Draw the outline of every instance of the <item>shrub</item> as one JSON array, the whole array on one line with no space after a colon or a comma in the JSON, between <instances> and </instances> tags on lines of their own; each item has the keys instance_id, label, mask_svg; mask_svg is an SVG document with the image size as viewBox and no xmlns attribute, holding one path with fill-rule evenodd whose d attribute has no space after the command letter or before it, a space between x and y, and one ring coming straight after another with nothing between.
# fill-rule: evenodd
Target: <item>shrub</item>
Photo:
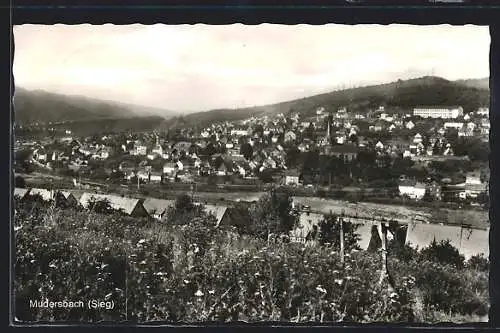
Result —
<instances>
[{"instance_id":1,"label":"shrub","mask_svg":"<svg viewBox=\"0 0 500 333\"><path fill-rule=\"evenodd\" d=\"M421 250L421 259L426 260L435 261L445 265L451 265L457 268L463 268L465 264L465 260L464 256L460 254L458 250L452 245L450 240L443 240L438 242L434 239L429 246Z\"/></svg>"},{"instance_id":2,"label":"shrub","mask_svg":"<svg viewBox=\"0 0 500 333\"><path fill-rule=\"evenodd\" d=\"M481 255L477 255L473 256L467 261L466 266L472 269L484 272L487 272L489 269L489 259L482 254Z\"/></svg>"}]
</instances>

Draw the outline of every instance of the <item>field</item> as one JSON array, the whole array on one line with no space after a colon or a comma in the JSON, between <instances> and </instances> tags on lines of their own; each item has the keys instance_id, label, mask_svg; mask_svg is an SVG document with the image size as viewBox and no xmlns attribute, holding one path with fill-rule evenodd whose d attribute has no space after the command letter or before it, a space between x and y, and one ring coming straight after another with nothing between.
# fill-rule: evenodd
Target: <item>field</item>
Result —
<instances>
[{"instance_id":1,"label":"field","mask_svg":"<svg viewBox=\"0 0 500 333\"><path fill-rule=\"evenodd\" d=\"M379 204L371 203L350 203L345 201L325 199L313 197L294 197L294 202L309 206L312 211L327 213L331 211L338 214L343 212L347 215L370 219L371 218L384 218L388 220L394 220L403 223L415 222L430 223L440 223L452 225L469 224L476 228L485 229L489 224L488 211L484 210L453 210L444 208L434 209L423 207L408 207L396 205Z\"/></svg>"},{"instance_id":2,"label":"field","mask_svg":"<svg viewBox=\"0 0 500 333\"><path fill-rule=\"evenodd\" d=\"M389 252L389 271L393 280L393 289L386 283L379 284L381 261L380 253L347 248L346 264L341 264L337 250L333 247L266 241L250 235L239 234L231 227L215 228L213 218L202 214L184 218L186 224L176 225L126 217L117 213L109 215L69 208L59 208L39 202L16 202L16 216L14 225L16 246L15 275L16 316L19 321L74 321L127 320L131 322L163 321L170 322L288 321L293 322L400 322L485 321L488 307L488 286L487 267L471 262L446 263L431 255L393 248ZM114 303L113 309L46 309L29 307L29 300L100 300ZM447 260L455 256L445 255Z\"/></svg>"}]
</instances>

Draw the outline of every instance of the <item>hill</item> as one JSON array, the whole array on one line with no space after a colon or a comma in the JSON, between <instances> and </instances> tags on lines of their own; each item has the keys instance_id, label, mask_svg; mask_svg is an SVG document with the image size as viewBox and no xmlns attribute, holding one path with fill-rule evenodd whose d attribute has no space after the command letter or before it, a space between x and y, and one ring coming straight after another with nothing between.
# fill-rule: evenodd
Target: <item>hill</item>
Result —
<instances>
[{"instance_id":1,"label":"hill","mask_svg":"<svg viewBox=\"0 0 500 333\"><path fill-rule=\"evenodd\" d=\"M37 122L41 124L70 122L79 121L93 121L101 119L120 119L156 115L162 114L163 115L168 114L168 111L158 109L110 101L106 101L80 96L72 96L47 92L42 90L28 90L21 88L16 88L14 99L14 116L17 124L25 125Z\"/></svg>"},{"instance_id":2,"label":"hill","mask_svg":"<svg viewBox=\"0 0 500 333\"><path fill-rule=\"evenodd\" d=\"M466 113L489 103L489 90L471 85L474 81L458 82L451 81L438 77L427 76L425 77L407 80L400 80L391 83L361 87L335 91L285 102L269 105L236 109L222 109L193 113L182 117L182 122L175 118L162 123L161 128L172 128L177 121L185 124L203 126L208 123L226 121L235 121L244 119L252 116L267 115L271 116L280 113L298 112L303 116L312 116L316 109L321 106L331 111L346 105L350 111L364 112L382 105L390 107L396 107L409 110L418 105L462 105Z\"/></svg>"},{"instance_id":3,"label":"hill","mask_svg":"<svg viewBox=\"0 0 500 333\"><path fill-rule=\"evenodd\" d=\"M489 90L489 78L481 78L479 79L471 79L459 80L455 81L455 82L463 85L469 87L481 89L485 89Z\"/></svg>"}]
</instances>

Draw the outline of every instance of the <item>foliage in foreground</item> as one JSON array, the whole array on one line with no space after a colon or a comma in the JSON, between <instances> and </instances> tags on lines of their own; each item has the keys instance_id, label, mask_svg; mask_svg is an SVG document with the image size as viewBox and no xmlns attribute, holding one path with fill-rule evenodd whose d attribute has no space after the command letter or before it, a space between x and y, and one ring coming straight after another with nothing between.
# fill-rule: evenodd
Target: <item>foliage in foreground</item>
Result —
<instances>
[{"instance_id":1,"label":"foliage in foreground","mask_svg":"<svg viewBox=\"0 0 500 333\"><path fill-rule=\"evenodd\" d=\"M213 217L200 214L191 218L190 223L182 225L169 225L126 217L120 214L107 215L70 209L51 208L39 203L16 203L17 214L15 224L16 258L15 271L16 317L23 321L46 320L127 320L138 322L155 320L192 322L197 321L344 321L361 322L388 321L423 322L443 320L442 314L457 316L481 316L487 313L487 276L483 262L477 258L461 266L454 266L434 260L430 250L423 254L393 251L388 264L397 288L392 294L384 285L379 286L380 254L353 250L347 255L346 264L342 268L335 248L326 246L310 247L299 244L268 243L264 240L249 236L241 236L231 230L216 228ZM45 300L112 300L116 306L112 310L68 309L42 309L29 307L29 300Z\"/></svg>"}]
</instances>

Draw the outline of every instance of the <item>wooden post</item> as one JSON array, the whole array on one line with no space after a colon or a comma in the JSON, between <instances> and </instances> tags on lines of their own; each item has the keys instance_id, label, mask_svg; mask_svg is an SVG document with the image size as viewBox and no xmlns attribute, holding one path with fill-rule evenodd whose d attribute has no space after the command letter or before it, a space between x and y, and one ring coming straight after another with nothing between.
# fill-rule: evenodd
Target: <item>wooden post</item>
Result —
<instances>
[{"instance_id":1,"label":"wooden post","mask_svg":"<svg viewBox=\"0 0 500 333\"><path fill-rule=\"evenodd\" d=\"M388 277L387 256L387 245L386 232L384 232L384 227L383 222L379 222L378 225L378 230L379 236L381 240L382 262L382 267L380 279L379 283L382 284L383 281Z\"/></svg>"},{"instance_id":2,"label":"wooden post","mask_svg":"<svg viewBox=\"0 0 500 333\"><path fill-rule=\"evenodd\" d=\"M344 258L344 225L343 227L344 222L343 217L341 217L339 218L340 226L340 258L342 266L343 266L345 261Z\"/></svg>"}]
</instances>

